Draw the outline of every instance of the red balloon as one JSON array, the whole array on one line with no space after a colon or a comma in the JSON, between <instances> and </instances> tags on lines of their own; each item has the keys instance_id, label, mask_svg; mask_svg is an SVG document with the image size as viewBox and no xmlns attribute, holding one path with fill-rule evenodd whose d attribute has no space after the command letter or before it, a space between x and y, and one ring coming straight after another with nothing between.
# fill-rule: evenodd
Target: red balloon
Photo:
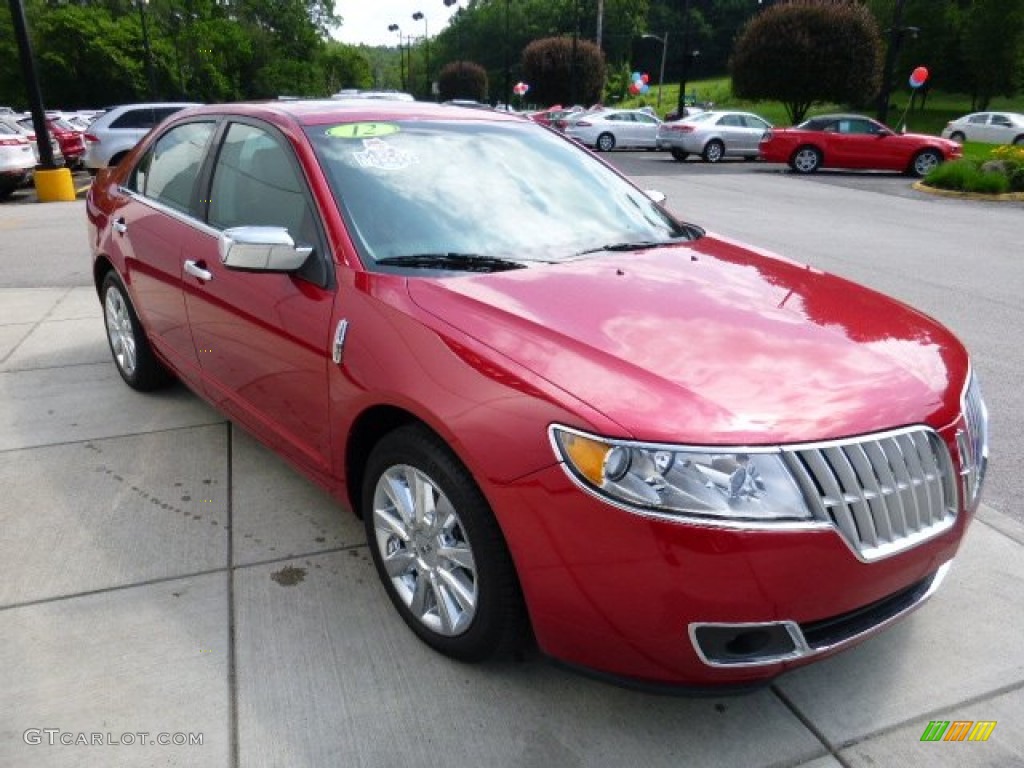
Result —
<instances>
[{"instance_id":1,"label":"red balloon","mask_svg":"<svg viewBox=\"0 0 1024 768\"><path fill-rule=\"evenodd\" d=\"M644 73L641 78L643 83L645 83L645 84L649 82L649 75L646 73Z\"/></svg>"},{"instance_id":2,"label":"red balloon","mask_svg":"<svg viewBox=\"0 0 1024 768\"><path fill-rule=\"evenodd\" d=\"M919 87L925 83L929 76L929 72L927 68L923 66L919 66L913 70L910 79L910 85L915 88Z\"/></svg>"},{"instance_id":3,"label":"red balloon","mask_svg":"<svg viewBox=\"0 0 1024 768\"><path fill-rule=\"evenodd\" d=\"M629 92L634 95L637 95L639 92L639 88L637 82L633 81L629 86Z\"/></svg>"}]
</instances>

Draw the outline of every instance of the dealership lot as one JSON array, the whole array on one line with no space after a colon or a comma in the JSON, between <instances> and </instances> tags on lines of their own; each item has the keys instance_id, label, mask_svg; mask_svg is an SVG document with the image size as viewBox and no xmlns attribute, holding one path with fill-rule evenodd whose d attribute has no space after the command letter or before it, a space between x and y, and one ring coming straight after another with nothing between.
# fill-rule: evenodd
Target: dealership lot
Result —
<instances>
[{"instance_id":1,"label":"dealership lot","mask_svg":"<svg viewBox=\"0 0 1024 768\"><path fill-rule=\"evenodd\" d=\"M952 327L972 351L991 408L993 465L984 506L946 583L932 602L905 622L852 651L781 678L765 690L743 697L665 698L609 687L532 657L513 663L468 667L448 661L419 644L392 610L370 564L360 524L277 458L181 387L145 397L125 388L109 360L98 302L90 285L83 203L0 206L0 532L0 691L0 765L388 766L437 760L451 766L648 765L782 766L893 765L1024 765L1024 738L1014 716L1024 708L1024 621L1018 601L1024 581L1024 529L1014 468L1024 464L1015 436L1024 430L1020 339L1024 333L1024 271L1019 254L1020 204L967 203L921 196L901 177L820 174L807 180L754 164L679 165L660 153L617 153L608 157L646 188L660 188L683 219L861 281L904 299ZM986 743L921 743L930 720L998 722ZM44 729L121 740L122 744L49 746ZM149 745L160 734L202 734L203 744Z\"/></svg>"}]
</instances>

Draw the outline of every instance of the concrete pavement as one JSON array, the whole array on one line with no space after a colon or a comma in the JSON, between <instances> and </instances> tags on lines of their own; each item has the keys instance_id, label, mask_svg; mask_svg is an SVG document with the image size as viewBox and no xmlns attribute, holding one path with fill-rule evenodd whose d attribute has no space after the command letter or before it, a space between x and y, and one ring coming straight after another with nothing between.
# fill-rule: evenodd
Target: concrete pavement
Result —
<instances>
[{"instance_id":1,"label":"concrete pavement","mask_svg":"<svg viewBox=\"0 0 1024 768\"><path fill-rule=\"evenodd\" d=\"M933 600L910 618L854 650L780 678L771 687L747 696L687 699L650 696L591 681L536 658L514 663L467 666L441 658L417 641L394 612L375 576L359 522L259 444L180 386L151 396L134 393L122 384L108 356L98 301L89 284L81 202L43 206L0 206L0 693L0 766L288 766L707 766L832 768L846 766L1024 766L1024 611L1024 526L1000 510L983 507L945 584ZM920 742L930 720L998 721L988 742Z\"/></svg>"}]
</instances>

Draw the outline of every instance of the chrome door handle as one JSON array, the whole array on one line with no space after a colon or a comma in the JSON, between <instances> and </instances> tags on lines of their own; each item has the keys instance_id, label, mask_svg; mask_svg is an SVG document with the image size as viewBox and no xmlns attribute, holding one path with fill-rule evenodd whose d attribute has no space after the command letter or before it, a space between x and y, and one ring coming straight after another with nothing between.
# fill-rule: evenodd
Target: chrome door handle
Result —
<instances>
[{"instance_id":1,"label":"chrome door handle","mask_svg":"<svg viewBox=\"0 0 1024 768\"><path fill-rule=\"evenodd\" d=\"M115 221L113 227L118 234L124 235L127 231L128 228L123 216Z\"/></svg>"},{"instance_id":2,"label":"chrome door handle","mask_svg":"<svg viewBox=\"0 0 1024 768\"><path fill-rule=\"evenodd\" d=\"M200 266L198 262L191 260L186 260L184 263L184 268L186 272L203 281L211 281L213 277L212 273Z\"/></svg>"}]
</instances>

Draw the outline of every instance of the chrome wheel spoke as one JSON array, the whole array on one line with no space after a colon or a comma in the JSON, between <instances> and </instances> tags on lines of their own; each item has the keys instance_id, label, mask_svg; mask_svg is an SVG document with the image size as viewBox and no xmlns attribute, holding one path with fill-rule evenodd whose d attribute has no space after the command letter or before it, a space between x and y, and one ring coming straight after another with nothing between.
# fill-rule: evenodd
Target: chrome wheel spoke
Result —
<instances>
[{"instance_id":1,"label":"chrome wheel spoke","mask_svg":"<svg viewBox=\"0 0 1024 768\"><path fill-rule=\"evenodd\" d=\"M408 606L414 615L421 621L426 622L427 615L429 611L428 600L428 595L429 589L427 580L421 573L416 579L415 583Z\"/></svg>"},{"instance_id":2,"label":"chrome wheel spoke","mask_svg":"<svg viewBox=\"0 0 1024 768\"><path fill-rule=\"evenodd\" d=\"M463 544L457 544L453 546L442 546L438 548L438 556L451 564L452 567L462 568L475 573L475 563L472 551L468 547Z\"/></svg>"},{"instance_id":3,"label":"chrome wheel spoke","mask_svg":"<svg viewBox=\"0 0 1024 768\"><path fill-rule=\"evenodd\" d=\"M457 605L460 615L475 610L476 598L472 584L458 573L442 570L438 574L438 578L444 591Z\"/></svg>"},{"instance_id":4,"label":"chrome wheel spoke","mask_svg":"<svg viewBox=\"0 0 1024 768\"><path fill-rule=\"evenodd\" d=\"M375 527L378 531L397 538L404 542L408 542L410 537L408 530L403 521L385 509L374 509L374 523Z\"/></svg>"},{"instance_id":5,"label":"chrome wheel spoke","mask_svg":"<svg viewBox=\"0 0 1024 768\"><path fill-rule=\"evenodd\" d=\"M416 563L416 558L415 553L406 548L398 548L383 557L384 566L389 576L394 579L402 577L410 573L413 569Z\"/></svg>"},{"instance_id":6,"label":"chrome wheel spoke","mask_svg":"<svg viewBox=\"0 0 1024 768\"><path fill-rule=\"evenodd\" d=\"M440 623L442 633L448 635L454 634L457 627L457 618L459 613L449 592L441 582L440 574L431 574L430 585L436 609L437 618Z\"/></svg>"},{"instance_id":7,"label":"chrome wheel spoke","mask_svg":"<svg viewBox=\"0 0 1024 768\"><path fill-rule=\"evenodd\" d=\"M384 475L382 479L384 486L383 490L400 516L405 528L411 527L416 523L416 517L415 502L404 472L398 468L394 468Z\"/></svg>"}]
</instances>

